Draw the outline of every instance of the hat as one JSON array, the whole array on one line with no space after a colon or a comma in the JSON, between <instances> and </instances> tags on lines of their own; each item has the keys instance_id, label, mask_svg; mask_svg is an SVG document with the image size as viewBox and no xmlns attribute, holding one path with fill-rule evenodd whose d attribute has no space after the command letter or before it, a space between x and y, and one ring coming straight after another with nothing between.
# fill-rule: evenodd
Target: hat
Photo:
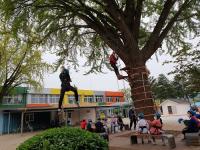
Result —
<instances>
[{"instance_id":1,"label":"hat","mask_svg":"<svg viewBox=\"0 0 200 150\"><path fill-rule=\"evenodd\" d=\"M143 113L139 113L138 116L141 120L142 119L144 118L144 114Z\"/></svg>"},{"instance_id":2,"label":"hat","mask_svg":"<svg viewBox=\"0 0 200 150\"><path fill-rule=\"evenodd\" d=\"M158 119L161 117L160 113L156 112L155 115Z\"/></svg>"},{"instance_id":3,"label":"hat","mask_svg":"<svg viewBox=\"0 0 200 150\"><path fill-rule=\"evenodd\" d=\"M190 113L193 117L196 113L192 110L189 110L188 113Z\"/></svg>"}]
</instances>

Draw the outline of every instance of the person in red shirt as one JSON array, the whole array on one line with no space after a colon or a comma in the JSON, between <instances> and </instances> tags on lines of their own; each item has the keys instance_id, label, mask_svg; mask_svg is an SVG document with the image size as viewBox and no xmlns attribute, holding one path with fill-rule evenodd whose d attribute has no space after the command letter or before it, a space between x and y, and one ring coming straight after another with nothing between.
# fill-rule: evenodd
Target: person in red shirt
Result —
<instances>
[{"instance_id":1,"label":"person in red shirt","mask_svg":"<svg viewBox=\"0 0 200 150\"><path fill-rule=\"evenodd\" d=\"M118 57L116 53L114 51L110 56L109 58L110 62L111 65L114 70L115 73L118 79L118 80L126 78L125 76L120 75L117 65Z\"/></svg>"},{"instance_id":2,"label":"person in red shirt","mask_svg":"<svg viewBox=\"0 0 200 150\"><path fill-rule=\"evenodd\" d=\"M85 119L83 119L80 124L82 130L83 128L85 131L87 123Z\"/></svg>"}]
</instances>

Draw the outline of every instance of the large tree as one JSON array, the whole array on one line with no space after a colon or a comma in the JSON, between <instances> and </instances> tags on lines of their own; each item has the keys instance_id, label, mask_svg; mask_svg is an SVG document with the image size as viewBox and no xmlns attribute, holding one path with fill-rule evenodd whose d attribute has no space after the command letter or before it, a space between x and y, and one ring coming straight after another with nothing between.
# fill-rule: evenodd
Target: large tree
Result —
<instances>
[{"instance_id":1,"label":"large tree","mask_svg":"<svg viewBox=\"0 0 200 150\"><path fill-rule=\"evenodd\" d=\"M32 86L36 88L38 87L42 87L43 76L45 72L46 72L50 69L50 65L43 61L42 58L41 50L36 49L36 48L31 42L29 38L25 38L27 39L26 41L23 37L23 40L18 37L12 35L9 30L5 28L5 24L1 21L0 27L0 31L1 35L0 36L1 41L0 42L0 105L4 96L12 93L13 88L19 86Z\"/></svg>"},{"instance_id":2,"label":"large tree","mask_svg":"<svg viewBox=\"0 0 200 150\"><path fill-rule=\"evenodd\" d=\"M164 40L168 49L175 51L177 47L188 44L185 41L190 32L193 36L198 36L199 23L200 5L199 0L119 0L34 0L1 0L0 6L2 14L8 19L16 34L20 34L20 32L26 32L27 26L31 26L35 37L40 44L53 48L60 57L58 64L62 63L66 59L76 63L77 50L80 50L81 56L85 56L89 59L86 64L92 66L92 71L101 71L102 65L105 61L105 54L107 54L108 47L117 53L126 66L130 68L128 71L128 80L130 84L135 107L137 112L143 112L147 117L152 118L154 111L151 91L148 81L148 74L145 65L148 59L161 47Z\"/></svg>"}]
</instances>

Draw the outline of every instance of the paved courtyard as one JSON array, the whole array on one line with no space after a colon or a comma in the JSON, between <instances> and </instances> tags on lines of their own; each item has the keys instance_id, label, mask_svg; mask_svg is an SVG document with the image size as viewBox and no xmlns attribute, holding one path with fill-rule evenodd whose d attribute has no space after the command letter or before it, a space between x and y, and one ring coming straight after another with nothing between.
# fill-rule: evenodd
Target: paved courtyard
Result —
<instances>
[{"instance_id":1,"label":"paved courtyard","mask_svg":"<svg viewBox=\"0 0 200 150\"><path fill-rule=\"evenodd\" d=\"M113 134L110 135L110 143L109 141L110 150L168 150L168 147L163 147L161 143L160 144L159 140L157 145L147 144L141 145L143 144L131 145L130 142L130 132L132 131L124 131L124 132ZM13 134L0 136L0 150L15 150L18 145L27 139L35 135L40 132L35 132L31 133L24 133L23 135L17 134ZM177 123L177 118L180 118L180 116L177 116L173 117L164 117L163 120L164 124L164 129L168 130L181 131L184 126ZM178 135L177 137L176 135L176 140L177 148L174 150L200 150L200 148L198 147L191 147L185 146L184 142L182 140L181 142L182 135ZM124 122L128 124L129 122L129 120L128 119L124 119Z\"/></svg>"}]
</instances>

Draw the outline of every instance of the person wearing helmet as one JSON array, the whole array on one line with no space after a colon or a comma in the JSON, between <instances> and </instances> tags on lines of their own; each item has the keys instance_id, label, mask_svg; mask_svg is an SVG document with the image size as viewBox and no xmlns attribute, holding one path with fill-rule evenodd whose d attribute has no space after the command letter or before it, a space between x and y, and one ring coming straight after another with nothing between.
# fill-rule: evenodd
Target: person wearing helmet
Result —
<instances>
[{"instance_id":1,"label":"person wearing helmet","mask_svg":"<svg viewBox=\"0 0 200 150\"><path fill-rule=\"evenodd\" d=\"M136 131L139 133L144 134L148 133L149 128L149 124L148 124L147 120L144 119L144 114L143 113L139 113L138 116L138 121L136 127Z\"/></svg>"},{"instance_id":2,"label":"person wearing helmet","mask_svg":"<svg viewBox=\"0 0 200 150\"><path fill-rule=\"evenodd\" d=\"M182 131L183 136L184 134L184 138L182 139L185 139L185 133L195 133L199 131L198 124L198 123L195 116L195 112L191 110L190 109L187 113L187 114L189 118L189 121L188 119L186 126L187 124L186 129L185 127Z\"/></svg>"},{"instance_id":3,"label":"person wearing helmet","mask_svg":"<svg viewBox=\"0 0 200 150\"><path fill-rule=\"evenodd\" d=\"M191 110L195 112L195 114L196 118L200 119L200 110L196 105L192 105L194 106L191 106Z\"/></svg>"},{"instance_id":4,"label":"person wearing helmet","mask_svg":"<svg viewBox=\"0 0 200 150\"><path fill-rule=\"evenodd\" d=\"M155 113L154 118L154 120L153 121L149 121L150 128L149 132L150 130L150 134L154 135L158 135L163 133L162 129L162 125L160 117L162 116L158 113ZM155 139L153 136L152 140L153 139L152 143L155 144L157 143L155 143ZM164 140L162 138L162 140L164 144Z\"/></svg>"},{"instance_id":5,"label":"person wearing helmet","mask_svg":"<svg viewBox=\"0 0 200 150\"><path fill-rule=\"evenodd\" d=\"M59 76L59 77L61 81L61 86L60 97L59 101L58 110L60 113L61 109L61 108L65 92L68 91L73 91L75 95L76 104L78 105L78 95L77 88L73 87L70 85L71 79L69 74L69 70L67 69L63 66L61 68L61 72Z\"/></svg>"},{"instance_id":6,"label":"person wearing helmet","mask_svg":"<svg viewBox=\"0 0 200 150\"><path fill-rule=\"evenodd\" d=\"M126 77L120 74L117 66L118 57L116 53L113 51L114 52L110 55L109 60L112 68L113 68L116 75L119 81L120 80L126 78Z\"/></svg>"}]
</instances>

